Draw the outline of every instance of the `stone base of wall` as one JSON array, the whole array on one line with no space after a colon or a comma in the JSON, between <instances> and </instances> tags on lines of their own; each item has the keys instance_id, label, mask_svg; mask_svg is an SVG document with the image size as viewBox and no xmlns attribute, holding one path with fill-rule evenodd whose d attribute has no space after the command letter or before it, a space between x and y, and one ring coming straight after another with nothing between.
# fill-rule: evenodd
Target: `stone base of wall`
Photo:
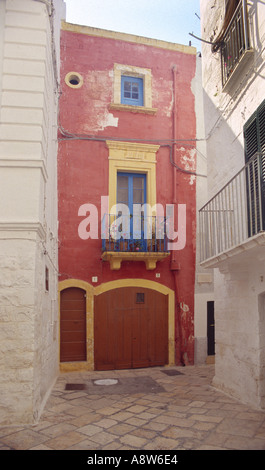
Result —
<instances>
[{"instance_id":1,"label":"stone base of wall","mask_svg":"<svg viewBox=\"0 0 265 470\"><path fill-rule=\"evenodd\" d=\"M57 316L57 309L52 303L55 296L57 282L53 280L53 287L50 292L45 292L45 259L38 234L31 232L17 232L12 234L6 231L1 233L0 240L0 345L1 352L0 361L0 387L1 391L0 410L0 425L32 424L38 421L42 410L59 371L58 360L58 333L54 335L54 326Z\"/></svg>"},{"instance_id":2,"label":"stone base of wall","mask_svg":"<svg viewBox=\"0 0 265 470\"><path fill-rule=\"evenodd\" d=\"M195 340L195 364L199 365L200 364L205 364L207 359L207 338L205 337L196 337Z\"/></svg>"},{"instance_id":3,"label":"stone base of wall","mask_svg":"<svg viewBox=\"0 0 265 470\"><path fill-rule=\"evenodd\" d=\"M215 320L216 356L214 386L244 403L259 409L264 408L265 396L265 346L264 342L265 332L265 275L263 246L250 253L236 257L222 264L215 274L215 291L216 295L215 308Z\"/></svg>"},{"instance_id":4,"label":"stone base of wall","mask_svg":"<svg viewBox=\"0 0 265 470\"><path fill-rule=\"evenodd\" d=\"M207 356L206 360L206 364L215 364L215 355L210 355L212 356Z\"/></svg>"}]
</instances>

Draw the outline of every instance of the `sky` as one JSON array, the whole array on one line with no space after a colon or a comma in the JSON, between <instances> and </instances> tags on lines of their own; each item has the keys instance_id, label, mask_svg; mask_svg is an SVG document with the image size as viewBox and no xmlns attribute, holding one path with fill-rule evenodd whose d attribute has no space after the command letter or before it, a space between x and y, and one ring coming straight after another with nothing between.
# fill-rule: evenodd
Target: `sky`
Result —
<instances>
[{"instance_id":1,"label":"sky","mask_svg":"<svg viewBox=\"0 0 265 470\"><path fill-rule=\"evenodd\" d=\"M71 23L105 29L118 32L122 32L186 45L191 41L191 45L196 47L199 52L201 48L201 42L188 34L192 33L201 38L200 25L200 0L64 0L66 5L66 21Z\"/></svg>"}]
</instances>

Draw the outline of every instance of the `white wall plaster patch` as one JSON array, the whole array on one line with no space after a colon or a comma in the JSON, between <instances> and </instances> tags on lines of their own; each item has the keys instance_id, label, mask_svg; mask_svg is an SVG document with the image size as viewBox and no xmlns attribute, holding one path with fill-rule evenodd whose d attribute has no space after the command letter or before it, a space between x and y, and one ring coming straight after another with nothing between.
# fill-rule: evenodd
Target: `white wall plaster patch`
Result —
<instances>
[{"instance_id":1,"label":"white wall plaster patch","mask_svg":"<svg viewBox=\"0 0 265 470\"><path fill-rule=\"evenodd\" d=\"M113 117L115 116L111 113L106 113L102 122L101 127L102 125L102 130L106 128L107 127L118 127L119 118Z\"/></svg>"},{"instance_id":2,"label":"white wall plaster patch","mask_svg":"<svg viewBox=\"0 0 265 470\"><path fill-rule=\"evenodd\" d=\"M189 306L187 305L183 302L181 302L180 305L181 310L186 313L187 312L189 311Z\"/></svg>"}]
</instances>

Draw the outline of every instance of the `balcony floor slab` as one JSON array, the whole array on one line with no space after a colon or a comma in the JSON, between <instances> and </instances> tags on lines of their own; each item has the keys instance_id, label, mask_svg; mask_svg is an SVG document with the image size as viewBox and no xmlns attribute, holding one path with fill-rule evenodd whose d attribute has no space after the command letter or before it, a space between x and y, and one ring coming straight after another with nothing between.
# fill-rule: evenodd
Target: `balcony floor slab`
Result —
<instances>
[{"instance_id":1,"label":"balcony floor slab","mask_svg":"<svg viewBox=\"0 0 265 470\"><path fill-rule=\"evenodd\" d=\"M224 261L232 260L233 262L242 261L246 261L249 256L253 258L256 254L260 259L262 255L265 260L265 233L264 231L246 240L240 244L232 247L227 250L201 262L201 266L205 268L219 268Z\"/></svg>"},{"instance_id":2,"label":"balcony floor slab","mask_svg":"<svg viewBox=\"0 0 265 470\"><path fill-rule=\"evenodd\" d=\"M169 256L169 252L123 252L105 251L102 255L102 261L109 261L111 270L120 270L122 261L141 261L145 262L147 270L154 270L158 261L162 261Z\"/></svg>"}]
</instances>

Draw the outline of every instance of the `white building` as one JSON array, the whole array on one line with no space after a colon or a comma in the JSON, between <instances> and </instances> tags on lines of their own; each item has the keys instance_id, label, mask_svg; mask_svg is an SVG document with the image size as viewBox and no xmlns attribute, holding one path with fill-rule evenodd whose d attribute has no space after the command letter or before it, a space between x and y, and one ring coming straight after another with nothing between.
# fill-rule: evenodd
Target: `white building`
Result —
<instances>
[{"instance_id":1,"label":"white building","mask_svg":"<svg viewBox=\"0 0 265 470\"><path fill-rule=\"evenodd\" d=\"M201 265L207 270L214 268L215 334L216 341L215 372L214 385L256 408L265 408L265 186L265 29L265 3L257 0L201 0L202 50L202 63L206 143L208 166L208 203L201 208L199 216L201 239Z\"/></svg>"},{"instance_id":2,"label":"white building","mask_svg":"<svg viewBox=\"0 0 265 470\"><path fill-rule=\"evenodd\" d=\"M196 266L195 289L195 306L194 325L195 347L194 352L195 358L195 364L215 363L215 335L214 312L214 295L213 282L214 278L212 268L206 269L200 266L200 228L198 219L197 218L196 239ZM196 201L197 215L199 210L207 201L207 161L206 154L205 131L203 112L202 64L201 54L198 52L197 65L197 91L196 96L197 142L197 166L196 189Z\"/></svg>"},{"instance_id":3,"label":"white building","mask_svg":"<svg viewBox=\"0 0 265 470\"><path fill-rule=\"evenodd\" d=\"M64 4L62 0L0 0L0 108L1 114L0 137L0 327L0 380L1 384L0 425L32 423L37 420L45 403L46 398L58 374L57 272L57 163L57 116L59 89L58 85L60 20L64 13Z\"/></svg>"}]
</instances>

